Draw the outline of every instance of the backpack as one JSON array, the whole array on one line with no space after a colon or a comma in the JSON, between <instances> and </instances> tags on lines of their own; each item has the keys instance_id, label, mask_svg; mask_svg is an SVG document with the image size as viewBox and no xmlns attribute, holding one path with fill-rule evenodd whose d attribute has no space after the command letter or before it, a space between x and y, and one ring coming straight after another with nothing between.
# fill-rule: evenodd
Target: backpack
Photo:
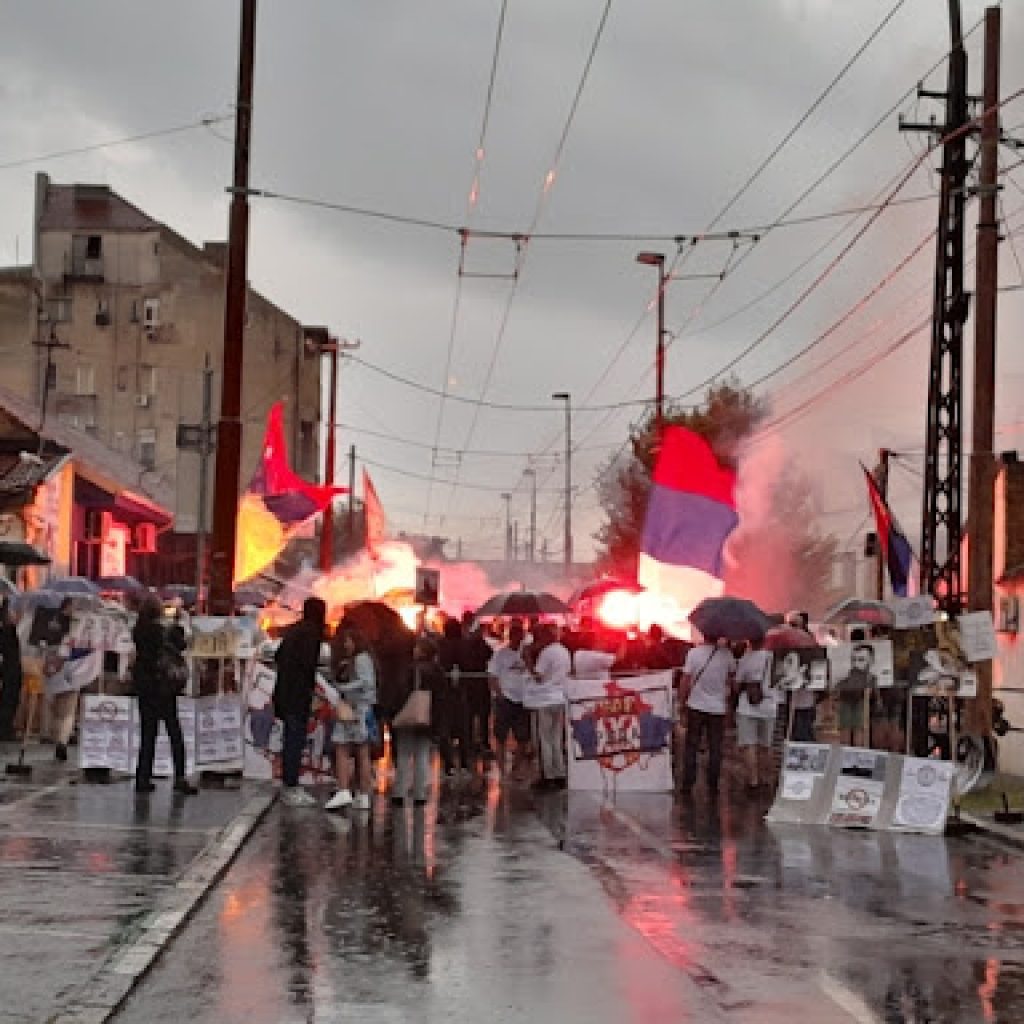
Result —
<instances>
[{"instance_id":1,"label":"backpack","mask_svg":"<svg viewBox=\"0 0 1024 1024\"><path fill-rule=\"evenodd\" d=\"M188 664L184 656L172 642L165 636L158 654L156 666L156 679L160 695L167 697L176 697L184 692L189 679L189 669Z\"/></svg>"}]
</instances>

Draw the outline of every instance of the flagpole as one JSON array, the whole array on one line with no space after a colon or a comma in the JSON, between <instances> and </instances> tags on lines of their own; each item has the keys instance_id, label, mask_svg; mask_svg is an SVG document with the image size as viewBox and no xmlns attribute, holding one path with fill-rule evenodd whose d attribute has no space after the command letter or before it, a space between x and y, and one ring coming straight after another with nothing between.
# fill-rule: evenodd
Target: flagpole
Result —
<instances>
[{"instance_id":1,"label":"flagpole","mask_svg":"<svg viewBox=\"0 0 1024 1024\"><path fill-rule=\"evenodd\" d=\"M886 448L879 448L879 462L875 469L874 476L878 490L883 500L887 502L888 495L889 462L890 450ZM884 579L885 564L884 547L881 536L879 535L876 546L876 597L879 601L883 601L885 596Z\"/></svg>"}]
</instances>

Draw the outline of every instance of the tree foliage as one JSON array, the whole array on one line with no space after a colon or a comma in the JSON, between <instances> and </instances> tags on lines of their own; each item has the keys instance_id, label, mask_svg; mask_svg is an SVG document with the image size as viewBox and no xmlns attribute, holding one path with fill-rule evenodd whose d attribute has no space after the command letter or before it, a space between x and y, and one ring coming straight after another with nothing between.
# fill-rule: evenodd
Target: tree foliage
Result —
<instances>
[{"instance_id":1,"label":"tree foliage","mask_svg":"<svg viewBox=\"0 0 1024 1024\"><path fill-rule=\"evenodd\" d=\"M757 459L747 444L765 421L768 411L763 401L733 380L711 388L699 409L669 409L665 423L683 425L706 439L720 461L741 470L741 524L728 543L725 554L727 591L751 598L767 609L780 610L796 605L818 613L831 601L830 585L836 549L835 538L822 534L817 525L817 507L808 479L790 462L782 460L777 469L747 473ZM635 576L651 476L657 452L654 417L650 415L630 436L628 451L619 452L598 471L597 489L606 520L595 535L601 548L599 566L616 575ZM744 492L748 498L748 508L743 505Z\"/></svg>"}]
</instances>

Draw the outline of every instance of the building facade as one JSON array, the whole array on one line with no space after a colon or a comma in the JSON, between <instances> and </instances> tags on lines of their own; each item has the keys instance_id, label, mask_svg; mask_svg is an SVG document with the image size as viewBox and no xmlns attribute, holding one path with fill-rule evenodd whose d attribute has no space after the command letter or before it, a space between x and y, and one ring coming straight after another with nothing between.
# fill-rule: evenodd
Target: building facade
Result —
<instances>
[{"instance_id":1,"label":"building facade","mask_svg":"<svg viewBox=\"0 0 1024 1024\"><path fill-rule=\"evenodd\" d=\"M196 246L103 185L57 185L39 173L36 184L33 266L0 272L0 351L17 372L4 375L5 387L37 403L46 402L48 415L93 437L141 466L141 490L170 489L175 495L175 533L194 533L198 519L199 459L197 452L178 448L179 426L202 422L204 365L210 359L212 419L216 423L221 381L226 247L222 242ZM316 341L305 332L301 323L255 291L248 292L242 403L244 426L240 484L244 487L258 460L267 411L273 402L283 399L293 461L300 474L312 479L318 476L321 357ZM212 493L213 459L208 470Z\"/></svg>"}]
</instances>

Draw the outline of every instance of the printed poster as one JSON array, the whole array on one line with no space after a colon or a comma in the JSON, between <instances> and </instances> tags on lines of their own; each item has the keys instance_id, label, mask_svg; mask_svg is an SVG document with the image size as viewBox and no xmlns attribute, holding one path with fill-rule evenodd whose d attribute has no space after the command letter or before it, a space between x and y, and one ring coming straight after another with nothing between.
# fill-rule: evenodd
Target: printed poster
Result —
<instances>
[{"instance_id":1,"label":"printed poster","mask_svg":"<svg viewBox=\"0 0 1024 1024\"><path fill-rule=\"evenodd\" d=\"M857 643L843 644L827 648L827 654L832 689L842 692L853 693L892 687L894 683L893 645L890 639L876 639Z\"/></svg>"},{"instance_id":2,"label":"printed poster","mask_svg":"<svg viewBox=\"0 0 1024 1024\"><path fill-rule=\"evenodd\" d=\"M773 660L773 678L772 685L777 689L786 691L804 689L823 691L829 687L829 665L825 648L811 647L776 651Z\"/></svg>"},{"instance_id":3,"label":"printed poster","mask_svg":"<svg viewBox=\"0 0 1024 1024\"><path fill-rule=\"evenodd\" d=\"M636 675L617 680L573 680L568 703L569 789L582 790L666 792L672 789L670 742L672 727L672 674L668 672Z\"/></svg>"},{"instance_id":4,"label":"printed poster","mask_svg":"<svg viewBox=\"0 0 1024 1024\"><path fill-rule=\"evenodd\" d=\"M196 724L197 762L200 766L219 764L241 760L243 756L242 723L242 698L235 694L203 697L196 700Z\"/></svg>"},{"instance_id":5,"label":"printed poster","mask_svg":"<svg viewBox=\"0 0 1024 1024\"><path fill-rule=\"evenodd\" d=\"M887 604L893 615L893 629L898 630L915 629L935 622L936 615L933 597L929 594L911 597L890 599Z\"/></svg>"},{"instance_id":6,"label":"printed poster","mask_svg":"<svg viewBox=\"0 0 1024 1024\"><path fill-rule=\"evenodd\" d=\"M894 826L923 831L941 832L945 829L952 792L954 768L951 762L938 760L906 757L903 764L897 807L893 821Z\"/></svg>"},{"instance_id":7,"label":"printed poster","mask_svg":"<svg viewBox=\"0 0 1024 1024\"><path fill-rule=\"evenodd\" d=\"M815 778L823 777L826 771L831 747L823 744L799 743L786 743L783 761L780 796L784 799L802 801L810 800L813 794Z\"/></svg>"},{"instance_id":8,"label":"printed poster","mask_svg":"<svg viewBox=\"0 0 1024 1024\"><path fill-rule=\"evenodd\" d=\"M870 827L879 813L883 796L888 757L886 753L857 748L842 748L840 752L840 771L835 785L831 810L827 820L827 824L848 827Z\"/></svg>"},{"instance_id":9,"label":"printed poster","mask_svg":"<svg viewBox=\"0 0 1024 1024\"><path fill-rule=\"evenodd\" d=\"M122 773L130 773L133 768L133 731L136 701L133 697L84 695L82 699L79 728L79 768L105 768Z\"/></svg>"},{"instance_id":10,"label":"printed poster","mask_svg":"<svg viewBox=\"0 0 1024 1024\"><path fill-rule=\"evenodd\" d=\"M965 659L969 664L996 659L998 652L996 635L991 611L980 611L963 614L958 617L961 648Z\"/></svg>"}]
</instances>

